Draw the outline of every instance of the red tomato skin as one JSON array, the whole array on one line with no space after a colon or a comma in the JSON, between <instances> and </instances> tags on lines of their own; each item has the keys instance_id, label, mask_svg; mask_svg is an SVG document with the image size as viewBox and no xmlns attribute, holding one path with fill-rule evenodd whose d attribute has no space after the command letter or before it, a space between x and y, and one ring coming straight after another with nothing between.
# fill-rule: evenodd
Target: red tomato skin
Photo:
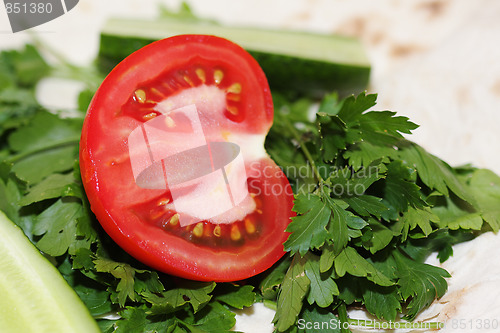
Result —
<instances>
[{"instance_id":1,"label":"red tomato skin","mask_svg":"<svg viewBox=\"0 0 500 333\"><path fill-rule=\"evenodd\" d=\"M269 234L263 235L260 242L249 247L244 246L241 251L219 250L215 248L197 246L187 240L161 231L155 226L147 224L120 207L114 201L116 196L126 195L125 191L112 192L114 187L101 175L114 173L109 169L122 171L117 178L126 184L126 177L131 177L129 168L117 158L126 151L127 143L123 139L112 141L113 159L106 161L101 151L103 145L122 124L132 128L137 124L128 119L115 120L120 108L134 91L138 82L142 82L155 77L158 73L157 64L166 59L165 50L174 49L169 56L171 66L182 61L182 45L199 44L200 52L207 45L214 50L222 50L224 54L235 54L249 70L260 90L256 93L259 104L258 112L249 117L249 121L234 126L243 125L248 133L266 133L272 124L273 108L269 87L264 74L254 59L240 47L224 39L212 36L182 35L155 42L136 52L121 62L106 78L96 93L89 107L83 127L80 145L80 166L83 184L93 211L103 228L112 239L127 252L146 265L163 272L191 280L224 282L242 280L262 272L270 267L285 254L282 244L288 236L285 230L292 216L293 194L287 178L269 157L257 161L261 168L270 168L276 172L274 177L265 179L270 187L274 185L283 189L281 195L265 195L263 201L266 208L263 215ZM133 188L129 196L137 200L148 198L152 194ZM117 187L122 190L128 185L117 182ZM122 209L122 215L116 213Z\"/></svg>"}]
</instances>

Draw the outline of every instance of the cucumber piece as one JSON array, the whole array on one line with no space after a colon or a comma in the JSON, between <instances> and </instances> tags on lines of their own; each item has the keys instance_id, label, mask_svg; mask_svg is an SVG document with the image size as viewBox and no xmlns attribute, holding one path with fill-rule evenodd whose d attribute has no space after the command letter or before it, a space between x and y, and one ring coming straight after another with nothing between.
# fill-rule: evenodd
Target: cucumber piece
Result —
<instances>
[{"instance_id":1,"label":"cucumber piece","mask_svg":"<svg viewBox=\"0 0 500 333\"><path fill-rule=\"evenodd\" d=\"M23 233L21 229L0 212L0 332L5 333L15 332L60 333L87 333L100 332L99 328L86 307L55 267L45 258Z\"/></svg>"},{"instance_id":2,"label":"cucumber piece","mask_svg":"<svg viewBox=\"0 0 500 333\"><path fill-rule=\"evenodd\" d=\"M336 91L343 95L359 92L367 88L370 71L370 65L361 43L356 39L332 35L307 33L307 32L269 30L218 25L211 22L173 19L153 20L127 19L111 19L105 25L101 33L100 49L98 60L102 69L108 71L132 52L156 40L180 34L210 34L226 38L242 46L253 55L265 72L272 90L316 97L320 97L325 93Z\"/></svg>"}]
</instances>

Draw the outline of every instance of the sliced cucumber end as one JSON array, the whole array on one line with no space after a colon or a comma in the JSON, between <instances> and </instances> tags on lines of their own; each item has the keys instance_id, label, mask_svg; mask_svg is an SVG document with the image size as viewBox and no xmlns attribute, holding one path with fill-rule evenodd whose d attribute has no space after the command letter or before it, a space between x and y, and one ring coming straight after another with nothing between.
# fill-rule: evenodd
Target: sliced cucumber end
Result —
<instances>
[{"instance_id":1,"label":"sliced cucumber end","mask_svg":"<svg viewBox=\"0 0 500 333\"><path fill-rule=\"evenodd\" d=\"M22 230L6 217L4 213L0 212L0 294L0 326L2 333L18 332L57 333L77 332L87 333L100 332L97 324L86 307L75 292L67 283L59 272L38 250L24 234Z\"/></svg>"},{"instance_id":2,"label":"sliced cucumber end","mask_svg":"<svg viewBox=\"0 0 500 333\"><path fill-rule=\"evenodd\" d=\"M362 44L356 39L340 36L293 31L284 31L239 27L228 27L204 21L189 21L173 19L165 20L110 19L102 29L99 57L100 67L108 71L128 55L140 48L156 40L179 34L208 34L226 38L242 46L254 56L265 72L272 90L292 94L319 97L329 92L336 91L341 95L357 93L366 89L370 73L370 65Z\"/></svg>"}]
</instances>

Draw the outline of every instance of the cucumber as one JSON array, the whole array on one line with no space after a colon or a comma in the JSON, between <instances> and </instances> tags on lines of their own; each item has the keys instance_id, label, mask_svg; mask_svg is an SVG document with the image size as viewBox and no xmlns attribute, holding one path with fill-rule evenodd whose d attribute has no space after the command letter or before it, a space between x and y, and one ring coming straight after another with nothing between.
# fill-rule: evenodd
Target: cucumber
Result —
<instances>
[{"instance_id":1,"label":"cucumber","mask_svg":"<svg viewBox=\"0 0 500 333\"><path fill-rule=\"evenodd\" d=\"M132 52L156 40L180 34L210 34L226 38L244 47L259 63L266 74L271 90L320 98L325 93L336 91L342 95L357 93L366 89L370 73L370 65L361 43L356 39L332 35L309 33L305 32L269 30L239 27L228 27L205 21L191 20L183 20L173 18L157 20L123 19L112 19L107 22L101 32L100 48L98 60L101 68L108 71Z\"/></svg>"},{"instance_id":2,"label":"cucumber","mask_svg":"<svg viewBox=\"0 0 500 333\"><path fill-rule=\"evenodd\" d=\"M0 333L28 333L32 332L41 333L80 333L87 333L100 332L99 328L86 307L55 267L45 258L23 233L21 229L0 212Z\"/></svg>"}]
</instances>

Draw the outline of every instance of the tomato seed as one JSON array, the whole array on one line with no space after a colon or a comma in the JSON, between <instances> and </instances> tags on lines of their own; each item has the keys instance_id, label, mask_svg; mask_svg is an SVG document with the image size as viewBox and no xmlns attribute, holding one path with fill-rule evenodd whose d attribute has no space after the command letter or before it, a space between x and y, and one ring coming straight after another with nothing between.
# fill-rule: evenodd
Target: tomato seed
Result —
<instances>
[{"instance_id":1,"label":"tomato seed","mask_svg":"<svg viewBox=\"0 0 500 333\"><path fill-rule=\"evenodd\" d=\"M169 224L173 226L177 225L179 222L179 217L180 217L178 213L174 214L170 219Z\"/></svg>"},{"instance_id":2,"label":"tomato seed","mask_svg":"<svg viewBox=\"0 0 500 333\"><path fill-rule=\"evenodd\" d=\"M252 234L255 233L256 229L256 228L253 222L250 218L246 217L244 221L245 227L245 229L248 234Z\"/></svg>"},{"instance_id":3,"label":"tomato seed","mask_svg":"<svg viewBox=\"0 0 500 333\"><path fill-rule=\"evenodd\" d=\"M224 73L220 70L215 70L213 75L214 81L217 85L220 84L224 76Z\"/></svg>"},{"instance_id":4,"label":"tomato seed","mask_svg":"<svg viewBox=\"0 0 500 333\"><path fill-rule=\"evenodd\" d=\"M216 225L214 228L213 232L214 236L219 237L221 236L221 229L220 225Z\"/></svg>"},{"instance_id":5,"label":"tomato seed","mask_svg":"<svg viewBox=\"0 0 500 333\"><path fill-rule=\"evenodd\" d=\"M170 201L170 199L166 198L164 199L162 199L158 201L158 206L163 206L167 205Z\"/></svg>"},{"instance_id":6,"label":"tomato seed","mask_svg":"<svg viewBox=\"0 0 500 333\"><path fill-rule=\"evenodd\" d=\"M196 224L196 225L193 229L193 234L194 236L199 238L200 237L203 235L203 229L204 227L202 222L200 222Z\"/></svg>"},{"instance_id":7,"label":"tomato seed","mask_svg":"<svg viewBox=\"0 0 500 333\"><path fill-rule=\"evenodd\" d=\"M199 68L198 67L195 71L195 72L197 76L200 80L202 83L203 85L206 81L206 77L205 72L203 69Z\"/></svg>"},{"instance_id":8,"label":"tomato seed","mask_svg":"<svg viewBox=\"0 0 500 333\"><path fill-rule=\"evenodd\" d=\"M234 83L226 89L226 92L236 94L240 94L242 89L241 84L239 83Z\"/></svg>"},{"instance_id":9,"label":"tomato seed","mask_svg":"<svg viewBox=\"0 0 500 333\"><path fill-rule=\"evenodd\" d=\"M150 112L152 113L149 113L143 116L142 118L146 121L150 120L156 117L158 115L154 112Z\"/></svg>"},{"instance_id":10,"label":"tomato seed","mask_svg":"<svg viewBox=\"0 0 500 333\"><path fill-rule=\"evenodd\" d=\"M139 89L135 91L134 96L135 94L135 99L140 103L145 103L146 101L146 94L144 90L140 89Z\"/></svg>"},{"instance_id":11,"label":"tomato seed","mask_svg":"<svg viewBox=\"0 0 500 333\"><path fill-rule=\"evenodd\" d=\"M227 111L233 115L236 115L234 116L238 115L239 112L237 107L231 106L227 106Z\"/></svg>"},{"instance_id":12,"label":"tomato seed","mask_svg":"<svg viewBox=\"0 0 500 333\"><path fill-rule=\"evenodd\" d=\"M231 228L230 236L233 241L239 241L241 238L241 233L239 227L237 225L233 225Z\"/></svg>"}]
</instances>

